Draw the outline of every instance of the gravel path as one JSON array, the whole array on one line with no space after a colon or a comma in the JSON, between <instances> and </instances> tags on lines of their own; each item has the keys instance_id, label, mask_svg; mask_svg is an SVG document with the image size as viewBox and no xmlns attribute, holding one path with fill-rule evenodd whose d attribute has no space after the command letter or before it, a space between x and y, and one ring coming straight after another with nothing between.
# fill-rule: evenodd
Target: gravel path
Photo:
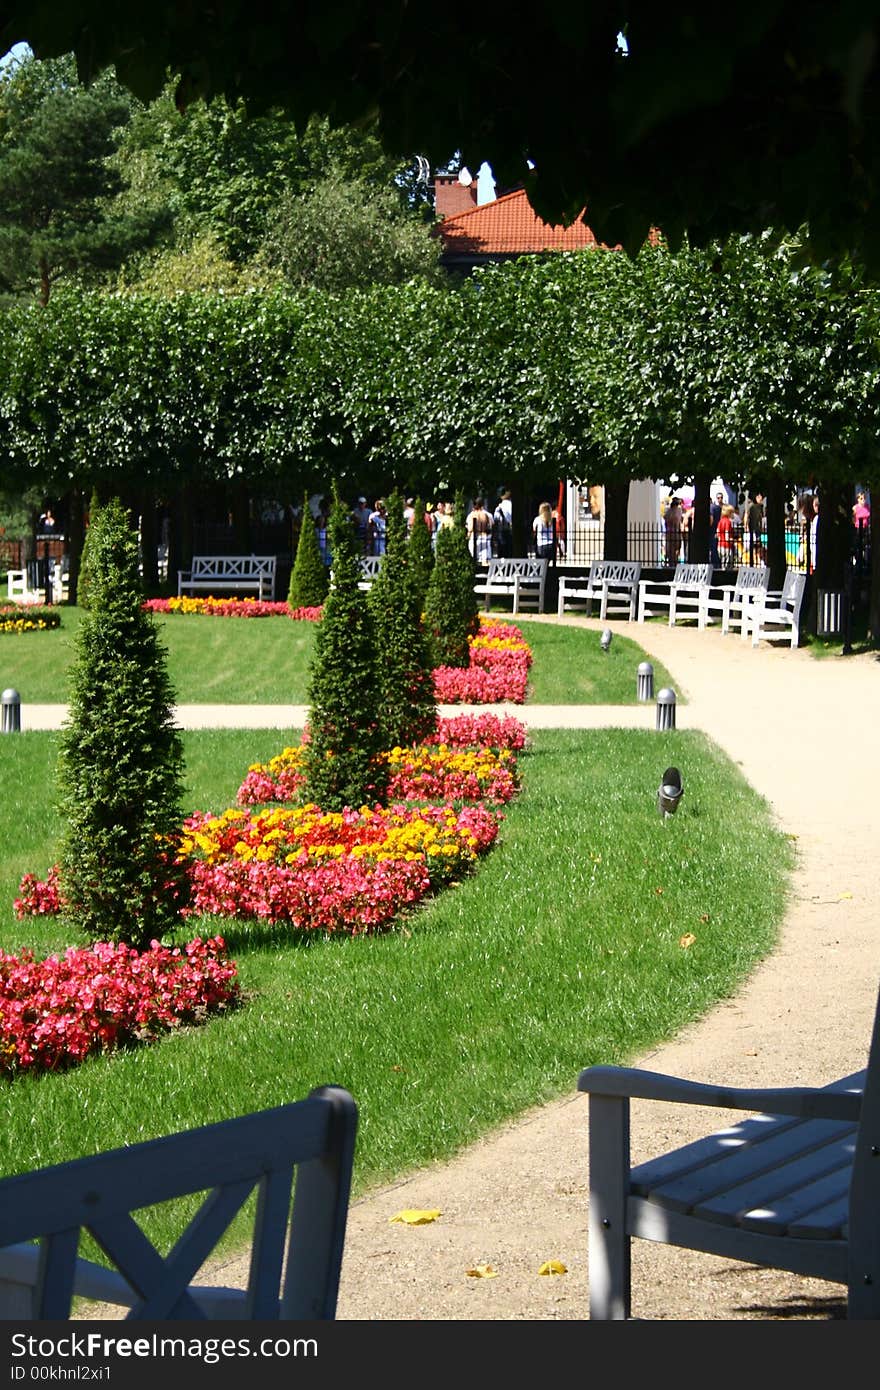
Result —
<instances>
[{"instance_id":1,"label":"gravel path","mask_svg":"<svg viewBox=\"0 0 880 1390\"><path fill-rule=\"evenodd\" d=\"M741 767L747 779L770 801L781 829L797 837L798 861L791 901L777 947L738 992L670 1043L634 1060L655 1070L710 1081L747 1086L821 1084L864 1065L880 972L877 904L880 899L880 826L876 798L880 783L880 742L876 722L880 665L873 655L817 660L804 652L762 643L757 649L717 630L615 624L667 667L687 704L677 707L678 728L703 728ZM420 1171L356 1201L350 1213L338 1313L345 1320L581 1320L587 1313L587 1101L573 1090L571 1095L529 1113L475 1144L450 1162ZM634 1242L633 1313L641 1319L771 1319L840 1317L841 1287L668 1247ZM633 1153L638 1160L734 1119L696 1108L633 1104ZM511 707L531 725L654 727L654 705L623 709ZM403 1208L437 1208L443 1215L431 1225L409 1227L388 1221ZM244 1263L231 1259L210 1269L209 1282L241 1282ZM537 1269L549 1258L563 1261L567 1274L542 1278ZM467 1270L489 1264L497 1277L473 1278ZM603 623L574 617L560 620L599 631ZM258 718L249 709L247 723L270 724L280 713Z\"/></svg>"}]
</instances>

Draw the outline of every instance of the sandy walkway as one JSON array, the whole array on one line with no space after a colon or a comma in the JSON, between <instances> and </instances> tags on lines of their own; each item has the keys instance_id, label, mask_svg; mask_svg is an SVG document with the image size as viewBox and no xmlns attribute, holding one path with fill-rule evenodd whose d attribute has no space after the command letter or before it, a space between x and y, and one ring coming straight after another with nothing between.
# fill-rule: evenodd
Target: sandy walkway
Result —
<instances>
[{"instance_id":1,"label":"sandy walkway","mask_svg":"<svg viewBox=\"0 0 880 1390\"><path fill-rule=\"evenodd\" d=\"M655 1070L732 1084L820 1084L863 1065L880 975L880 856L878 695L880 664L872 655L816 661L806 653L762 644L757 650L717 631L621 624L623 630L666 666L688 704L678 708L678 728L704 728L741 766L747 778L771 802L782 829L797 836L799 859L793 895L778 947L739 992L671 1043L638 1060ZM338 1312L340 1319L582 1319L587 1313L586 1169L586 1100L574 1092L531 1113L441 1166L421 1171L352 1205ZM697 1319L824 1317L840 1315L840 1287L642 1242L634 1243L633 1308L636 1317ZM708 1116L694 1108L634 1106L633 1153L640 1158L704 1131ZM531 723L613 724L653 727L654 706L629 710L516 710ZM414 1228L388 1224L394 1212L407 1208L439 1208L443 1216L433 1224ZM240 1261L212 1269L211 1282L239 1282L244 1275ZM565 1262L567 1275L539 1277L538 1266L550 1258ZM467 1269L491 1263L498 1277L472 1278ZM568 618L563 620L599 630L600 622ZM717 1112L708 1118L713 1129L727 1120Z\"/></svg>"}]
</instances>

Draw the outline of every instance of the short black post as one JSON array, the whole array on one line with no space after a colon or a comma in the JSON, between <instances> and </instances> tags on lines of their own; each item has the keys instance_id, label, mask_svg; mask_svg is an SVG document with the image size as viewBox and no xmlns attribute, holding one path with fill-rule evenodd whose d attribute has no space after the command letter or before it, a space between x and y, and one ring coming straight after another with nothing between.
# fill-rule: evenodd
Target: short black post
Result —
<instances>
[{"instance_id":1,"label":"short black post","mask_svg":"<svg viewBox=\"0 0 880 1390\"><path fill-rule=\"evenodd\" d=\"M2 710L2 717L0 717L0 733L20 732L21 728L20 711L21 702L19 692L11 687L2 692L0 699L0 710Z\"/></svg>"},{"instance_id":2,"label":"short black post","mask_svg":"<svg viewBox=\"0 0 880 1390\"><path fill-rule=\"evenodd\" d=\"M656 728L659 731L676 729L676 694L671 688L664 688L657 694L656 711Z\"/></svg>"},{"instance_id":3,"label":"short black post","mask_svg":"<svg viewBox=\"0 0 880 1390\"><path fill-rule=\"evenodd\" d=\"M52 576L50 560L50 546L47 538L44 542L43 565L43 583L45 599L45 605L51 606L53 599L53 591Z\"/></svg>"},{"instance_id":4,"label":"short black post","mask_svg":"<svg viewBox=\"0 0 880 1390\"><path fill-rule=\"evenodd\" d=\"M654 674L653 665L646 661L639 664L637 671L637 700L642 701L648 701L652 699L654 694Z\"/></svg>"}]
</instances>

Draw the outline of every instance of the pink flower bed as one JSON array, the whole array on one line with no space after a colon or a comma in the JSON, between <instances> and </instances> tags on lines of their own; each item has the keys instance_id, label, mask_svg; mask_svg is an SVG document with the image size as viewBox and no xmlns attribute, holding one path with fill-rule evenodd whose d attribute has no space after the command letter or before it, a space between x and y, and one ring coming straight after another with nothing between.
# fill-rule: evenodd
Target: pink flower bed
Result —
<instances>
[{"instance_id":1,"label":"pink flower bed","mask_svg":"<svg viewBox=\"0 0 880 1390\"><path fill-rule=\"evenodd\" d=\"M525 747L527 734L526 726L512 715L500 716L488 712L477 715L465 714L439 718L436 732L425 741L431 744L445 744L452 747L477 746L518 751Z\"/></svg>"},{"instance_id":2,"label":"pink flower bed","mask_svg":"<svg viewBox=\"0 0 880 1390\"><path fill-rule=\"evenodd\" d=\"M28 950L17 956L0 953L0 1073L57 1071L76 1064L93 1054L105 1053L128 1044L150 1041L184 1023L195 1023L237 1002L236 964L227 958L222 937L195 939L180 950L155 943L141 953L123 944L100 943L36 961Z\"/></svg>"},{"instance_id":3,"label":"pink flower bed","mask_svg":"<svg viewBox=\"0 0 880 1390\"><path fill-rule=\"evenodd\" d=\"M477 635L470 640L470 664L468 668L439 667L434 670L435 693L440 704L466 703L479 704L500 702L523 703L526 697L529 671L533 654L516 625L483 619Z\"/></svg>"},{"instance_id":4,"label":"pink flower bed","mask_svg":"<svg viewBox=\"0 0 880 1390\"><path fill-rule=\"evenodd\" d=\"M296 620L319 621L322 615L322 607L306 607L292 608L288 603L253 599L215 598L197 598L183 596L176 598L157 598L146 600L143 606L149 611L155 612L249 618L276 616L287 616Z\"/></svg>"}]
</instances>

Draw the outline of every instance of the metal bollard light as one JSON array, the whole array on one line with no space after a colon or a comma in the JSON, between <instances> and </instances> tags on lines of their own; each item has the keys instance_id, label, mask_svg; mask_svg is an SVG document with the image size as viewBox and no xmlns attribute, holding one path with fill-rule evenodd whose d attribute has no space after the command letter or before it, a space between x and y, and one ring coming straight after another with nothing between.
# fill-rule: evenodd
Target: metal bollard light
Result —
<instances>
[{"instance_id":1,"label":"metal bollard light","mask_svg":"<svg viewBox=\"0 0 880 1390\"><path fill-rule=\"evenodd\" d=\"M656 727L657 731L668 730L674 730L676 726L676 694L671 688L664 688L657 694L656 711Z\"/></svg>"},{"instance_id":2,"label":"metal bollard light","mask_svg":"<svg viewBox=\"0 0 880 1390\"><path fill-rule=\"evenodd\" d=\"M11 687L2 692L0 699L0 707L2 707L2 721L0 721L0 733L20 732L21 728L20 708L21 704L19 692Z\"/></svg>"},{"instance_id":3,"label":"metal bollard light","mask_svg":"<svg viewBox=\"0 0 880 1390\"><path fill-rule=\"evenodd\" d=\"M651 663L646 661L639 664L637 671L637 700L642 701L647 701L653 698L654 671Z\"/></svg>"}]
</instances>

